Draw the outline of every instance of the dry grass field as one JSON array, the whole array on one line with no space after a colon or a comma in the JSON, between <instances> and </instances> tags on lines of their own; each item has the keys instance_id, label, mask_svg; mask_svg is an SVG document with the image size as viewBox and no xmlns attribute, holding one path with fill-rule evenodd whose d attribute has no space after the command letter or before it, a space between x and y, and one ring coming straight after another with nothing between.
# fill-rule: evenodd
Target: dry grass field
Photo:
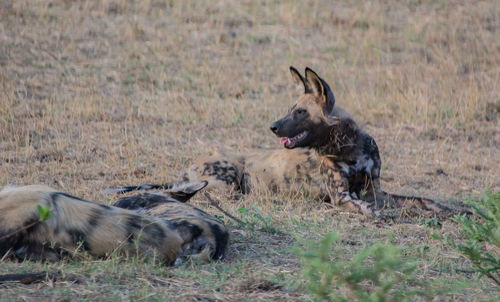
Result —
<instances>
[{"instance_id":1,"label":"dry grass field","mask_svg":"<svg viewBox=\"0 0 500 302\"><path fill-rule=\"evenodd\" d=\"M98 193L109 186L172 181L200 154L221 149L232 152L279 147L279 141L269 130L269 124L283 114L298 94L287 67L312 68L332 86L338 104L352 114L361 126L377 140L382 158L382 187L388 192L426 196L450 205L482 194L486 188L500 191L500 6L498 1L344 1L310 0L306 1L154 0L136 1L0 0L0 186L42 183L87 199L110 204L116 197ZM375 223L303 198L253 194L235 202L218 195L222 208L241 218L238 209L255 205L275 232L264 229L260 220L254 227L243 227L224 216L233 237L226 260L207 264L188 263L178 267L165 267L142 259L92 259L84 256L58 263L0 261L0 274L15 272L54 271L83 277L84 282L58 281L26 285L14 283L0 285L0 300L88 300L267 301L314 300L305 288L299 261L291 250L303 237L316 239L333 230L348 240L343 247L346 257L371 244L391 237L393 243L410 255L427 247L419 256L418 278L443 282L466 281L466 286L448 298L464 301L494 300L500 295L492 282L473 272L471 264L451 248L431 238L429 229L417 218L414 223L394 224ZM223 216L200 195L192 203L211 213ZM442 232L458 238L457 224L444 220Z\"/></svg>"}]
</instances>

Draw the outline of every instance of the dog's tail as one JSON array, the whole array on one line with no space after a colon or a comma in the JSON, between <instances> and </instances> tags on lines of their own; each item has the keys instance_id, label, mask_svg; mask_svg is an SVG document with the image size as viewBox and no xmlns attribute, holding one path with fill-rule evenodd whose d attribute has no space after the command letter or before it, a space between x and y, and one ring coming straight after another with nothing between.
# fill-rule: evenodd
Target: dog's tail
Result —
<instances>
[{"instance_id":1,"label":"dog's tail","mask_svg":"<svg viewBox=\"0 0 500 302\"><path fill-rule=\"evenodd\" d=\"M391 198L394 202L400 206L408 205L408 203L413 203L413 205L417 207L434 213L439 216L449 217L458 214L472 215L472 211L464 206L454 207L450 207L443 204L432 199L418 196L401 195L384 192L382 192L386 195Z\"/></svg>"},{"instance_id":2,"label":"dog's tail","mask_svg":"<svg viewBox=\"0 0 500 302\"><path fill-rule=\"evenodd\" d=\"M135 186L127 186L115 188L107 188L100 192L103 194L116 194L129 192L141 190L163 190L171 196L175 198L179 201L184 202L190 198L197 192L207 186L208 182L206 181L200 181L198 182L175 183L153 184L143 184Z\"/></svg>"},{"instance_id":3,"label":"dog's tail","mask_svg":"<svg viewBox=\"0 0 500 302\"><path fill-rule=\"evenodd\" d=\"M175 184L173 183L167 183L163 184L144 184L133 186L127 186L115 188L108 188L101 191L102 194L116 194L123 193L140 190L149 190L153 189L162 190L168 190L173 188Z\"/></svg>"}]
</instances>

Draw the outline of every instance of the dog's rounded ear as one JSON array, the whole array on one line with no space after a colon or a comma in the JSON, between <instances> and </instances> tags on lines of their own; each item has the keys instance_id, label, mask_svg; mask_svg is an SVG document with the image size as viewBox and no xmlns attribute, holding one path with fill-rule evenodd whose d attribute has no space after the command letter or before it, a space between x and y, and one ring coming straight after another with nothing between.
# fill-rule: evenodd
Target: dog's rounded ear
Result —
<instances>
[{"instance_id":1,"label":"dog's rounded ear","mask_svg":"<svg viewBox=\"0 0 500 302\"><path fill-rule=\"evenodd\" d=\"M166 194L175 199L181 202L186 202L192 197L199 191L204 188L208 185L208 181L201 181L199 182L195 182L176 184L175 183L173 187L166 191Z\"/></svg>"},{"instance_id":2,"label":"dog's rounded ear","mask_svg":"<svg viewBox=\"0 0 500 302\"><path fill-rule=\"evenodd\" d=\"M298 88L298 89L303 90L304 94L307 93L311 93L311 91L308 86L305 78L299 73L297 69L292 66L290 66L290 72L294 81Z\"/></svg>"},{"instance_id":3,"label":"dog's rounded ear","mask_svg":"<svg viewBox=\"0 0 500 302\"><path fill-rule=\"evenodd\" d=\"M316 74L313 70L306 66L305 74L307 86L311 89L311 91L315 96L320 97L322 103L321 105L325 114L328 115L332 112L335 104L335 98L333 93L328 84Z\"/></svg>"}]
</instances>

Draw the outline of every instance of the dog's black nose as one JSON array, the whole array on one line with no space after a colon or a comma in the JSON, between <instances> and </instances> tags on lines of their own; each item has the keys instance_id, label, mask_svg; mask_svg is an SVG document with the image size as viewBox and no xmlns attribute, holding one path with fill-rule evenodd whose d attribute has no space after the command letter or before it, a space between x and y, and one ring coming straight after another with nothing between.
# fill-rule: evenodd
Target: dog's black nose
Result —
<instances>
[{"instance_id":1,"label":"dog's black nose","mask_svg":"<svg viewBox=\"0 0 500 302\"><path fill-rule=\"evenodd\" d=\"M275 122L271 124L270 129L273 133L277 134L278 130L278 124L279 123Z\"/></svg>"}]
</instances>

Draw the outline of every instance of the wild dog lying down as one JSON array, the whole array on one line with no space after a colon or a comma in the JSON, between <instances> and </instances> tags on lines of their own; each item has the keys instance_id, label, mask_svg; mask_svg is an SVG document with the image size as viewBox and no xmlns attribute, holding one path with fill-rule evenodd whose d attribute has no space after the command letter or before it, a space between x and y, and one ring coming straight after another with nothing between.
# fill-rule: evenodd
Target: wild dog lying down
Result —
<instances>
[{"instance_id":1,"label":"wild dog lying down","mask_svg":"<svg viewBox=\"0 0 500 302\"><path fill-rule=\"evenodd\" d=\"M418 207L442 215L448 215L449 209L429 199L418 197L408 197L385 193L380 187L380 174L381 162L378 148L373 138L359 128L350 115L335 105L335 97L328 84L308 67L303 78L295 68L290 68L293 79L303 87L304 93L288 111L285 117L273 123L271 129L280 139L285 148L237 155L221 153L198 159L184 175L184 181L207 180L210 188L229 186L244 193L254 190L270 189L274 191L287 191L298 192L305 188L313 199L328 200L342 208L372 216L380 215L378 210L387 206L396 207L401 206L410 199ZM144 187L126 187L127 190L146 188ZM161 185L147 185L146 186L161 187Z\"/></svg>"},{"instance_id":2,"label":"wild dog lying down","mask_svg":"<svg viewBox=\"0 0 500 302\"><path fill-rule=\"evenodd\" d=\"M152 212L155 207L162 207L163 202L168 203L168 209L156 217L141 212L90 202L55 190L45 186L36 185L20 187L8 187L0 191L0 257L11 256L19 259L46 260L54 261L81 249L94 256L100 257L116 252L127 254L137 254L153 256L167 264L181 261L185 257L205 258L210 257L216 259L223 257L228 241L228 233L223 224L204 212L174 199L176 195L187 196L185 201L199 190L206 186L206 182L183 185L177 189L172 187L172 196L133 197L117 202L118 206L133 209L146 208ZM37 206L50 206L51 214L47 220L41 221Z\"/></svg>"}]
</instances>

